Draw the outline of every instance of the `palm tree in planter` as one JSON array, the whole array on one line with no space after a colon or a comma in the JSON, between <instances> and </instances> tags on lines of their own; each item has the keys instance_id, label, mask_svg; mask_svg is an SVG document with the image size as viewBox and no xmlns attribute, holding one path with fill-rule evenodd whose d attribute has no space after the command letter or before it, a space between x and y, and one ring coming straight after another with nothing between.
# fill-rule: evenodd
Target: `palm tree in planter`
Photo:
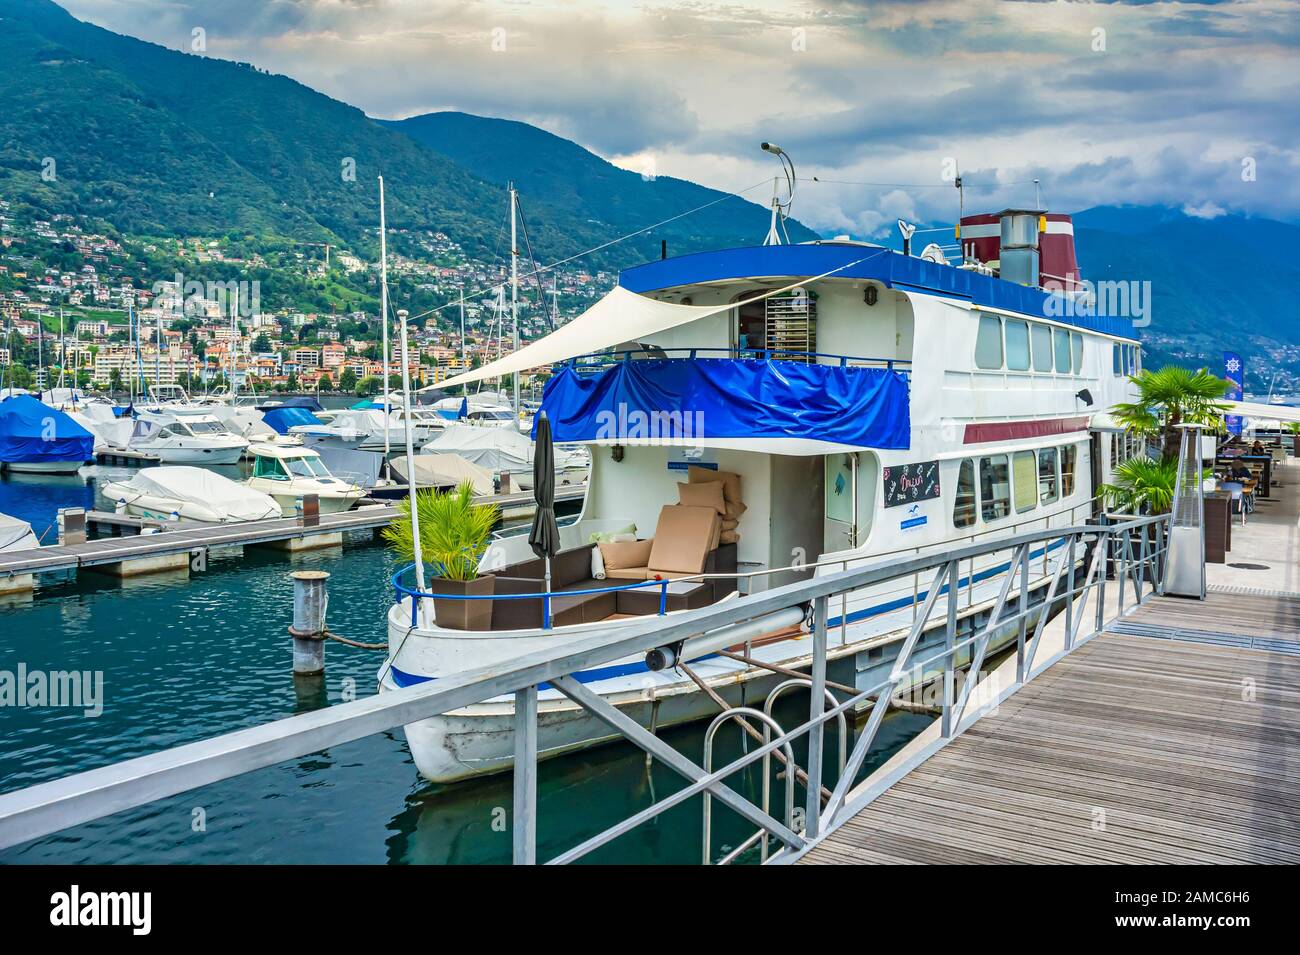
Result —
<instances>
[{"instance_id":1,"label":"palm tree in planter","mask_svg":"<svg viewBox=\"0 0 1300 955\"><path fill-rule=\"evenodd\" d=\"M1118 404L1111 409L1111 417L1128 431L1139 436L1160 437L1162 446L1162 457L1166 460L1177 459L1181 436L1179 424L1196 424L1211 432L1222 432L1222 417L1230 408L1221 401L1232 386L1230 382L1212 375L1204 369L1193 371L1177 366L1166 366L1156 370L1144 369L1130 378L1138 391L1138 401Z\"/></svg>"},{"instance_id":2,"label":"palm tree in planter","mask_svg":"<svg viewBox=\"0 0 1300 955\"><path fill-rule=\"evenodd\" d=\"M1300 422L1290 422L1285 424L1285 428L1292 436L1292 456L1300 459Z\"/></svg>"},{"instance_id":3,"label":"palm tree in planter","mask_svg":"<svg viewBox=\"0 0 1300 955\"><path fill-rule=\"evenodd\" d=\"M490 535L500 518L499 505L475 504L472 484L466 481L454 489L445 491L427 490L414 492L422 558L434 573L429 587L434 593L486 597L494 593L494 578L490 575L479 576L479 564L488 547ZM488 599L439 599L433 600L437 626L453 629L484 630L491 628L492 601ZM382 535L400 560L414 561L415 551L410 509L412 496L398 502L398 513Z\"/></svg>"},{"instance_id":4,"label":"palm tree in planter","mask_svg":"<svg viewBox=\"0 0 1300 955\"><path fill-rule=\"evenodd\" d=\"M1177 457L1168 457L1160 460L1144 457L1134 457L1115 466L1113 483L1103 484L1098 490L1108 508L1128 511L1134 514L1162 514L1168 512L1172 506L1178 470Z\"/></svg>"}]
</instances>

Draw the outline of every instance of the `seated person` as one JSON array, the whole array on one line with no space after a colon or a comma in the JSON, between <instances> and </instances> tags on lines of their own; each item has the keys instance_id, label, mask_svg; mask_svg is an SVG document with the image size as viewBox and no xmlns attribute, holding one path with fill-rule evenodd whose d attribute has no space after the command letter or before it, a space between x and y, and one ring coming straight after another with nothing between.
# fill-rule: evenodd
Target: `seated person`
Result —
<instances>
[{"instance_id":1,"label":"seated person","mask_svg":"<svg viewBox=\"0 0 1300 955\"><path fill-rule=\"evenodd\" d=\"M1256 455L1264 455L1268 453L1265 448L1261 440L1256 439L1251 447L1251 454Z\"/></svg>"}]
</instances>

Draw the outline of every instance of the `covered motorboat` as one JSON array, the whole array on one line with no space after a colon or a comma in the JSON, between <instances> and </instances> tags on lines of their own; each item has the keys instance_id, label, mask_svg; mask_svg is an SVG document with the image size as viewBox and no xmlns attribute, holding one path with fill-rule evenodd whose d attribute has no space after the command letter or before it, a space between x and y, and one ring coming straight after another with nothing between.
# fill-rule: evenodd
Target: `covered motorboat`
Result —
<instances>
[{"instance_id":1,"label":"covered motorboat","mask_svg":"<svg viewBox=\"0 0 1300 955\"><path fill-rule=\"evenodd\" d=\"M284 516L296 516L301 510L303 496L310 494L318 498L320 514L347 511L365 495L365 490L356 484L333 475L326 466L316 450L306 447L282 447L270 444L253 444L250 449L254 462L253 473L246 486L270 496L277 501Z\"/></svg>"},{"instance_id":2,"label":"covered motorboat","mask_svg":"<svg viewBox=\"0 0 1300 955\"><path fill-rule=\"evenodd\" d=\"M382 451L405 447L405 430L396 420L393 415L377 408L339 410L327 423L295 425L288 428L291 435L301 435L307 445L323 445L369 451Z\"/></svg>"},{"instance_id":3,"label":"covered motorboat","mask_svg":"<svg viewBox=\"0 0 1300 955\"><path fill-rule=\"evenodd\" d=\"M417 488L448 488L457 486L466 481L470 481L476 495L489 495L495 492L494 476L492 472L455 454L434 453L427 450L411 457L415 470L415 484ZM409 485L410 479L407 473L407 459L403 454L392 459L391 467Z\"/></svg>"},{"instance_id":4,"label":"covered motorboat","mask_svg":"<svg viewBox=\"0 0 1300 955\"><path fill-rule=\"evenodd\" d=\"M207 413L180 413L139 411L128 447L132 450L154 455L164 464L185 464L226 465L238 463L249 446L248 440L230 431L217 417Z\"/></svg>"},{"instance_id":5,"label":"covered motorboat","mask_svg":"<svg viewBox=\"0 0 1300 955\"><path fill-rule=\"evenodd\" d=\"M0 469L32 473L74 474L94 456L94 436L67 414L42 403L30 395L16 395L0 401Z\"/></svg>"},{"instance_id":6,"label":"covered motorboat","mask_svg":"<svg viewBox=\"0 0 1300 955\"><path fill-rule=\"evenodd\" d=\"M191 466L163 466L141 470L126 481L109 483L103 489L104 496L115 503L119 511L150 519L175 521L179 520L209 523L234 523L282 517L281 507L272 497L209 470Z\"/></svg>"},{"instance_id":7,"label":"covered motorboat","mask_svg":"<svg viewBox=\"0 0 1300 955\"><path fill-rule=\"evenodd\" d=\"M455 455L495 475L509 473L512 485L528 490L532 488L532 474L535 445L530 437L514 429L486 428L463 424L449 426L422 448L426 454ZM585 448L555 447L557 485L579 484L586 480L589 459Z\"/></svg>"},{"instance_id":8,"label":"covered motorboat","mask_svg":"<svg viewBox=\"0 0 1300 955\"><path fill-rule=\"evenodd\" d=\"M5 553L33 548L40 546L40 542L28 522L0 512L0 553Z\"/></svg>"}]
</instances>

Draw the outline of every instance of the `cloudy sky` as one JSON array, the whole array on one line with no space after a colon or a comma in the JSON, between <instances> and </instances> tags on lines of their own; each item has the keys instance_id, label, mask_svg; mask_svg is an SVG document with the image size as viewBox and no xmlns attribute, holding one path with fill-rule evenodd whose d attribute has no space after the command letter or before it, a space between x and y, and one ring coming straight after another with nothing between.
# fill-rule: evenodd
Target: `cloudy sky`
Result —
<instances>
[{"instance_id":1,"label":"cloudy sky","mask_svg":"<svg viewBox=\"0 0 1300 955\"><path fill-rule=\"evenodd\" d=\"M678 176L739 192L775 173L774 160L759 151L759 140L776 141L793 155L802 178L794 214L817 229L869 237L903 217L952 222L957 194L948 182L955 163L965 177L968 212L1032 201L1037 177L1046 206L1066 212L1107 203L1160 203L1210 218L1228 210L1300 221L1300 0L1238 0L1234 2L1026 2L1006 0L758 0L751 3L546 0L58 0L81 19L178 49L188 49L196 26L206 31L208 55L253 62L387 119L447 108L523 120L559 133L630 169ZM761 201L766 185L745 193Z\"/></svg>"}]
</instances>

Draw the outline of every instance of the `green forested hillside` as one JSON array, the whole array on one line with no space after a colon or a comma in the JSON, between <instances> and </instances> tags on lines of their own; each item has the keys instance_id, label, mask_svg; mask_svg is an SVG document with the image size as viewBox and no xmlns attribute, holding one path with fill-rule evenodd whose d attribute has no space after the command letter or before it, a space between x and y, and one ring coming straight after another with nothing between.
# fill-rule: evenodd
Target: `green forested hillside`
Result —
<instances>
[{"instance_id":1,"label":"green forested hillside","mask_svg":"<svg viewBox=\"0 0 1300 955\"><path fill-rule=\"evenodd\" d=\"M687 181L665 176L647 176L617 167L575 143L528 124L449 111L422 115L386 124L449 157L478 176L502 185L512 179L528 201L566 210L592 224L606 225L606 231L621 234L724 197L723 193ZM669 241L670 252L760 242L769 230L770 210L754 202L729 196L703 214L690 216L665 225L656 235ZM790 239L797 242L816 238L816 234L797 222L789 222ZM748 198L762 201L763 190L755 190Z\"/></svg>"},{"instance_id":2,"label":"green forested hillside","mask_svg":"<svg viewBox=\"0 0 1300 955\"><path fill-rule=\"evenodd\" d=\"M471 251L494 248L505 206L495 168L480 175L412 138L293 80L246 65L166 49L78 21L49 0L0 0L0 196L31 202L43 211L98 216L127 233L161 235L281 235L369 248L378 220L376 175L383 174L389 191L388 218L392 227L443 230ZM535 251L545 260L572 254L613 238L613 231L634 220L636 228L685 210L710 191L674 179L655 190L635 190L630 202L615 188L574 207L571 194L530 195L530 233ZM761 239L766 210L734 199L702 213L691 226L668 234L688 245L697 238L740 242ZM619 265L646 258L659 243L655 236L599 257L602 265ZM506 154L528 159L526 148L505 146ZM344 175L355 163L355 178Z\"/></svg>"}]
</instances>

